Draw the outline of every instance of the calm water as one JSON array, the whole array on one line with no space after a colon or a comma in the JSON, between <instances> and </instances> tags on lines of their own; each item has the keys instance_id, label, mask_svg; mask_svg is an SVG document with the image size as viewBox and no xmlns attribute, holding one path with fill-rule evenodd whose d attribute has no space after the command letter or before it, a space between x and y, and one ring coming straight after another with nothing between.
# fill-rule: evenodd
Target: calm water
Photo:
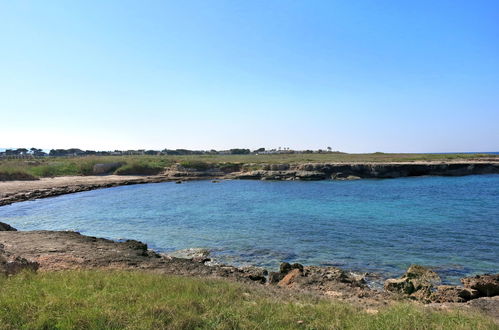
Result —
<instances>
[{"instance_id":1,"label":"calm water","mask_svg":"<svg viewBox=\"0 0 499 330\"><path fill-rule=\"evenodd\" d=\"M189 182L184 184L164 183L118 187L14 204L0 208L0 221L6 222L21 230L47 229L56 230L75 230L84 234L116 239L131 238L144 241L157 250L168 251L192 247L204 247L213 250L214 257L223 262L239 265L250 264L274 268L282 261L321 265L334 265L357 271L365 271L377 273L384 277L399 275L412 263L435 266L446 282L456 282L461 275L499 271L499 174L461 177L427 177L378 180L300 182L228 181L214 184L208 181Z\"/></svg>"}]
</instances>

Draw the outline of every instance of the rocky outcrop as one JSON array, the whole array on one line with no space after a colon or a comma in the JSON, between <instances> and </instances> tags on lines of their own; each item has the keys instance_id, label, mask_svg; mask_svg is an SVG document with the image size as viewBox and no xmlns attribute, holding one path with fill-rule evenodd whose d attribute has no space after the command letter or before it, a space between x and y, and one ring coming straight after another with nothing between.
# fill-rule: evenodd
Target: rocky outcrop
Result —
<instances>
[{"instance_id":1,"label":"rocky outcrop","mask_svg":"<svg viewBox=\"0 0 499 330\"><path fill-rule=\"evenodd\" d=\"M250 167L241 166L242 171L230 173L226 178L239 179L274 180L322 180L326 179L341 180L354 180L364 178L390 178L433 175L444 176L458 176L474 174L490 174L499 173L499 163L483 162L464 162L462 163L392 163L352 164L330 163L288 164L273 164L261 165L259 169L254 169L254 166Z\"/></svg>"},{"instance_id":2,"label":"rocky outcrop","mask_svg":"<svg viewBox=\"0 0 499 330\"><path fill-rule=\"evenodd\" d=\"M8 224L1 222L0 223L0 231L16 231L18 230L14 228Z\"/></svg>"},{"instance_id":3,"label":"rocky outcrop","mask_svg":"<svg viewBox=\"0 0 499 330\"><path fill-rule=\"evenodd\" d=\"M460 279L466 289L467 288L473 290L477 290L479 297L491 297L499 295L499 274L486 274L482 275L478 275L471 277L467 277Z\"/></svg>"},{"instance_id":4,"label":"rocky outcrop","mask_svg":"<svg viewBox=\"0 0 499 330\"><path fill-rule=\"evenodd\" d=\"M447 285L440 285L442 286L437 286L435 291L428 297L431 302L442 303L449 303L447 302L460 303L465 302L479 297L477 290L455 286Z\"/></svg>"},{"instance_id":5,"label":"rocky outcrop","mask_svg":"<svg viewBox=\"0 0 499 330\"><path fill-rule=\"evenodd\" d=\"M418 265L411 265L405 273L399 278L386 280L384 284L384 289L388 291L409 296L412 298L420 300L427 300L431 296L434 286L440 282L440 277L432 270L426 267Z\"/></svg>"},{"instance_id":6,"label":"rocky outcrop","mask_svg":"<svg viewBox=\"0 0 499 330\"><path fill-rule=\"evenodd\" d=\"M437 285L440 281L439 276L429 268L417 265L411 265L403 276L399 278L386 280L384 286L385 290L396 293L425 302L446 303L461 303L482 297L493 297L499 295L499 274L488 274L471 277L462 278L461 281L464 286Z\"/></svg>"}]
</instances>

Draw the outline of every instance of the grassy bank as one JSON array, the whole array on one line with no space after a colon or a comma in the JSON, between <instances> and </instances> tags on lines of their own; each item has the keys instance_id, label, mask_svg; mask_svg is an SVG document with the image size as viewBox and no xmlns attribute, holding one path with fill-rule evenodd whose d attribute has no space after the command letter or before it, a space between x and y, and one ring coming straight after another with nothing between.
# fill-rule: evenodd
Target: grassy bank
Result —
<instances>
[{"instance_id":1,"label":"grassy bank","mask_svg":"<svg viewBox=\"0 0 499 330\"><path fill-rule=\"evenodd\" d=\"M325 162L350 163L361 162L397 162L470 160L491 159L499 161L499 155L477 154L395 154L375 153L371 154L319 153L314 154L283 154L261 155L201 155L179 156L101 156L46 158L29 160L23 159L0 159L0 180L11 180L16 178L25 179L31 177L35 178L74 175L91 175L94 165L100 163L109 163L120 162L124 164L115 170L114 174L129 175L147 175L158 174L166 167L175 163L190 165L195 168L204 169L214 165L227 166L234 164L255 164L256 169L259 164L289 163L290 164L316 162L318 163Z\"/></svg>"},{"instance_id":2,"label":"grassy bank","mask_svg":"<svg viewBox=\"0 0 499 330\"><path fill-rule=\"evenodd\" d=\"M0 329L41 329L100 328L183 329L204 328L215 329L399 329L497 329L490 320L482 316L451 312L436 312L413 305L401 304L381 310L376 315L346 304L304 295L291 297L268 292L262 289L226 281L173 277L141 273L94 271L67 271L63 272L37 274L27 273L8 278L0 277Z\"/></svg>"},{"instance_id":3,"label":"grassy bank","mask_svg":"<svg viewBox=\"0 0 499 330\"><path fill-rule=\"evenodd\" d=\"M150 175L157 174L163 171L165 167L171 166L174 162L166 157L146 156L107 156L103 157L95 156L90 156L86 157L75 157L67 158L63 157L51 158L43 158L30 160L18 159L0 160L0 178L4 173L6 178L8 173L15 173L20 177L24 175L30 176L35 178L76 175L92 175L94 165L96 164L121 162L123 165L115 170L115 174L126 175ZM16 176L10 175L11 179Z\"/></svg>"}]
</instances>

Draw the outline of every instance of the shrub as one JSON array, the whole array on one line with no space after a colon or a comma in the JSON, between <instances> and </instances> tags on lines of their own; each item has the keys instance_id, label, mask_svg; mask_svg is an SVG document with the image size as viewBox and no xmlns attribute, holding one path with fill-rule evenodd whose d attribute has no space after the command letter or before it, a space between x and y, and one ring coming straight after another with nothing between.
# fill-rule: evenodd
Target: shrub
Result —
<instances>
[{"instance_id":1,"label":"shrub","mask_svg":"<svg viewBox=\"0 0 499 330\"><path fill-rule=\"evenodd\" d=\"M33 180L37 180L38 178L28 173L21 171L0 171L0 181L9 181L20 180L24 181Z\"/></svg>"},{"instance_id":2,"label":"shrub","mask_svg":"<svg viewBox=\"0 0 499 330\"><path fill-rule=\"evenodd\" d=\"M212 165L202 161L190 160L185 160L180 162L180 165L185 168L198 170L199 171L206 170L212 167Z\"/></svg>"},{"instance_id":3,"label":"shrub","mask_svg":"<svg viewBox=\"0 0 499 330\"><path fill-rule=\"evenodd\" d=\"M115 171L114 174L119 175L155 175L161 173L164 169L164 167L159 165L147 164L134 163L130 164L127 164L122 166Z\"/></svg>"}]
</instances>

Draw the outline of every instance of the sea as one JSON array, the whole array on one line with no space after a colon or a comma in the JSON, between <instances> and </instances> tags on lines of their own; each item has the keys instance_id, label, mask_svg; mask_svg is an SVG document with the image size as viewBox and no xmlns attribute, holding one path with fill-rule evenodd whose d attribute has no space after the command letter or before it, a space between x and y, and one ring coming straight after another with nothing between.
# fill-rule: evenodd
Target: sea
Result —
<instances>
[{"instance_id":1,"label":"sea","mask_svg":"<svg viewBox=\"0 0 499 330\"><path fill-rule=\"evenodd\" d=\"M499 272L499 175L473 175L460 177L415 177L391 179L366 179L351 181L259 181L237 180L214 183L210 181L193 181L177 184L171 182L115 187L14 204L0 207L0 221L8 223L20 230L72 230L87 235L110 238L114 240L135 239L147 243L149 247L164 253L187 248L207 248L216 262L240 266L253 265L275 270L283 261L308 265L336 266L355 272L368 273L379 280L400 275L412 264L430 266L441 276L444 283L457 284L461 277L475 274Z\"/></svg>"}]
</instances>

